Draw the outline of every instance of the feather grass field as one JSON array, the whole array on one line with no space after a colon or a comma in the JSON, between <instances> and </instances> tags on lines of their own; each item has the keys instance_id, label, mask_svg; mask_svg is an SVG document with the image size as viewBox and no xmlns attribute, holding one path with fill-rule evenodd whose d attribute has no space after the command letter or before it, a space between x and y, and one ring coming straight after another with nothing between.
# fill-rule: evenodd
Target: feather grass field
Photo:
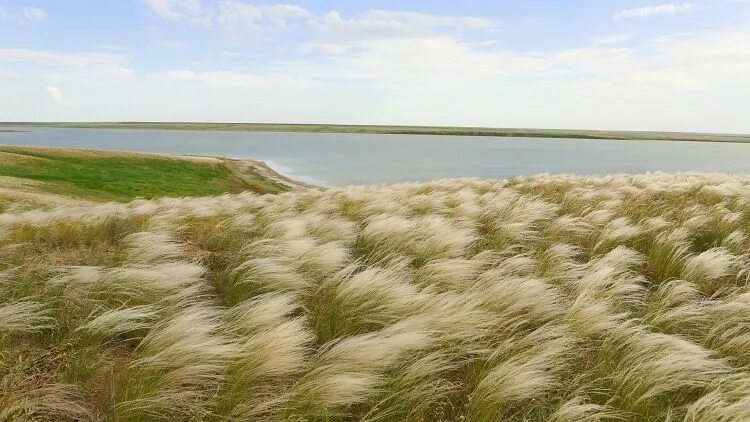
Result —
<instances>
[{"instance_id":1,"label":"feather grass field","mask_svg":"<svg viewBox=\"0 0 750 422\"><path fill-rule=\"evenodd\" d=\"M276 195L240 194L198 198L168 198L0 214L0 420L419 421L679 421L750 421L750 176L658 174L598 177L540 176L501 181L465 179L383 186L287 192Z\"/></svg>"}]
</instances>

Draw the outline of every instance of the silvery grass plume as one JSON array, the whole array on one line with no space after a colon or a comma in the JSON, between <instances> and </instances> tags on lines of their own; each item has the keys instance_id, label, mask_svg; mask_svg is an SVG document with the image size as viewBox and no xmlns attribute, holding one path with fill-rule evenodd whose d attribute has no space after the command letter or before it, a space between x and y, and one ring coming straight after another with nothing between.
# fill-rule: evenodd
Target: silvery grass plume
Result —
<instances>
[{"instance_id":1,"label":"silvery grass plume","mask_svg":"<svg viewBox=\"0 0 750 422\"><path fill-rule=\"evenodd\" d=\"M470 404L470 413L473 420L488 421L520 416L514 414L519 403L527 402L542 396L559 385L558 374L565 370L569 345L565 330L558 327L548 326L531 333L527 338L521 338L498 348L488 357L489 369L481 371L480 379L469 396Z\"/></svg>"},{"instance_id":2,"label":"silvery grass plume","mask_svg":"<svg viewBox=\"0 0 750 422\"><path fill-rule=\"evenodd\" d=\"M712 248L695 256L688 258L685 262L682 275L684 279L697 285L702 292L710 295L719 294L734 287L732 282L721 283L721 279L736 275L738 271L738 262L737 258L724 248Z\"/></svg>"},{"instance_id":3,"label":"silvery grass plume","mask_svg":"<svg viewBox=\"0 0 750 422\"><path fill-rule=\"evenodd\" d=\"M218 399L217 412L222 415L240 419L252 416L260 418L267 417L278 409L278 397L286 392L290 386L289 380L304 370L313 351L312 345L315 337L305 318L292 316L301 308L295 297L289 294L269 293L241 303L229 309L225 317L227 328L237 344L237 356L230 365L227 380Z\"/></svg>"},{"instance_id":4,"label":"silvery grass plume","mask_svg":"<svg viewBox=\"0 0 750 422\"><path fill-rule=\"evenodd\" d=\"M605 405L590 403L585 397L577 396L565 402L550 415L549 422L596 422L608 420L615 420L622 419L615 410Z\"/></svg>"},{"instance_id":5,"label":"silvery grass plume","mask_svg":"<svg viewBox=\"0 0 750 422\"><path fill-rule=\"evenodd\" d=\"M122 241L126 248L127 259L129 263L149 264L153 264L176 261L184 254L184 247L175 240L171 235L163 233L139 232L126 236Z\"/></svg>"},{"instance_id":6,"label":"silvery grass plume","mask_svg":"<svg viewBox=\"0 0 750 422\"><path fill-rule=\"evenodd\" d=\"M90 411L81 404L82 398L80 386L60 383L50 383L39 386L33 379L23 378L12 373L8 374L3 371L3 376L0 380L0 421L31 420L66 420L71 419L85 421L94 419Z\"/></svg>"},{"instance_id":7,"label":"silvery grass plume","mask_svg":"<svg viewBox=\"0 0 750 422\"><path fill-rule=\"evenodd\" d=\"M613 332L606 341L599 359L611 376L612 387L615 393L610 401L620 408L645 418L664 417L672 411L672 407L660 408L653 406L655 402L666 401L675 407L685 404L682 400L689 400L690 394L673 394L678 391L703 391L708 388L717 380L731 373L730 368L724 360L715 358L715 353L689 341L670 335L643 332L641 327L624 327Z\"/></svg>"},{"instance_id":8,"label":"silvery grass plume","mask_svg":"<svg viewBox=\"0 0 750 422\"><path fill-rule=\"evenodd\" d=\"M166 198L85 207L62 206L0 214L0 395L0 419L83 420L365 420L369 421L536 420L568 421L631 420L743 421L748 419L750 327L749 270L750 175L658 174L602 176L544 175L506 180L449 179L430 182L289 192L277 195L240 194L201 198Z\"/></svg>"},{"instance_id":9,"label":"silvery grass plume","mask_svg":"<svg viewBox=\"0 0 750 422\"><path fill-rule=\"evenodd\" d=\"M30 301L17 301L17 302L5 304L0 304L0 335L15 333L29 333L52 327L55 319L50 316L49 310L42 303Z\"/></svg>"},{"instance_id":10,"label":"silvery grass plume","mask_svg":"<svg viewBox=\"0 0 750 422\"><path fill-rule=\"evenodd\" d=\"M196 304L187 307L152 328L135 350L139 356L120 376L120 384L114 394L117 400L114 411L121 418L152 418L163 419L206 416L208 412L208 399L214 389L218 387L224 378L227 365L238 355L238 345L221 333L221 311L208 306Z\"/></svg>"},{"instance_id":11,"label":"silvery grass plume","mask_svg":"<svg viewBox=\"0 0 750 422\"><path fill-rule=\"evenodd\" d=\"M704 342L708 347L736 360L736 364L746 367L750 364L750 293L746 292L738 295L725 302L713 302L706 305L703 314L707 320Z\"/></svg>"},{"instance_id":12,"label":"silvery grass plume","mask_svg":"<svg viewBox=\"0 0 750 422\"><path fill-rule=\"evenodd\" d=\"M96 339L102 340L114 338L127 335L131 336L135 336L136 332L145 330L150 328L155 324L159 317L160 313L158 307L151 305L142 305L138 306L126 307L118 309L105 311L81 325L76 329Z\"/></svg>"},{"instance_id":13,"label":"silvery grass plume","mask_svg":"<svg viewBox=\"0 0 750 422\"><path fill-rule=\"evenodd\" d=\"M681 333L690 337L700 336L706 325L710 324L711 318L708 312L710 302L702 300L702 295L693 284L682 280L676 279L661 284L646 303L647 309L643 318L651 325L658 328L666 333Z\"/></svg>"},{"instance_id":14,"label":"silvery grass plume","mask_svg":"<svg viewBox=\"0 0 750 422\"><path fill-rule=\"evenodd\" d=\"M52 285L62 287L72 300L84 298L100 301L114 301L120 304L156 304L178 306L198 298L204 290L204 284L201 278L205 271L200 265L177 262L171 262L155 265L139 265L115 268L83 267L76 267L64 270L62 274L51 281Z\"/></svg>"},{"instance_id":15,"label":"silvery grass plume","mask_svg":"<svg viewBox=\"0 0 750 422\"><path fill-rule=\"evenodd\" d=\"M376 396L382 390L387 371L391 369L409 354L425 349L433 343L434 339L420 321L405 320L378 332L348 337L325 344L311 362L310 370L301 377L291 390L289 398L289 405L293 413L312 416L340 415L347 406L364 403Z\"/></svg>"},{"instance_id":16,"label":"silvery grass plume","mask_svg":"<svg viewBox=\"0 0 750 422\"><path fill-rule=\"evenodd\" d=\"M414 285L408 282L404 276L406 272L406 264L396 262L387 267L371 267L363 269L358 265L351 265L321 284L315 296L316 301L311 304L316 331L323 342L350 334L354 334L383 328L417 312L423 297L419 293Z\"/></svg>"},{"instance_id":17,"label":"silvery grass plume","mask_svg":"<svg viewBox=\"0 0 750 422\"><path fill-rule=\"evenodd\" d=\"M750 378L745 374L733 375L717 382L714 388L709 392L688 406L685 418L686 421L694 422L711 420L710 421L728 422L748 420L750 417Z\"/></svg>"}]
</instances>

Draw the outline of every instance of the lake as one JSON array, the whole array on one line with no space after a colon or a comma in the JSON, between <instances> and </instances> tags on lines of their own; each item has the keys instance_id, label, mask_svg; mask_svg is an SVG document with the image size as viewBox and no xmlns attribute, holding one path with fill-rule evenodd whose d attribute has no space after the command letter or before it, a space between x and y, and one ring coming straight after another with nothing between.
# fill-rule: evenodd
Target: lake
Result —
<instances>
[{"instance_id":1,"label":"lake","mask_svg":"<svg viewBox=\"0 0 750 422\"><path fill-rule=\"evenodd\" d=\"M223 156L261 160L288 177L323 186L335 186L428 180L450 177L504 178L542 173L568 173L592 175L615 173L641 173L651 171L688 171L737 173L750 171L750 144L724 143L527 138L451 136L259 132L178 131L119 129L24 128L25 132L0 132L0 144L32 146L88 148L178 154Z\"/></svg>"}]
</instances>

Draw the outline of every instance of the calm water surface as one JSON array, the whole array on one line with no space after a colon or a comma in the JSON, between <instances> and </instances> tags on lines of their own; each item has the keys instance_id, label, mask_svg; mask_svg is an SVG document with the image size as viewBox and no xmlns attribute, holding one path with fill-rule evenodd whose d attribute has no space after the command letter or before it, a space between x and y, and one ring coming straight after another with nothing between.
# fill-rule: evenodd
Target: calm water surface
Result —
<instances>
[{"instance_id":1,"label":"calm water surface","mask_svg":"<svg viewBox=\"0 0 750 422\"><path fill-rule=\"evenodd\" d=\"M90 148L178 154L211 155L262 160L281 173L296 179L324 186L429 180L448 177L504 178L542 173L606 174L619 172L636 173L651 171L750 172L750 144L722 143L524 138L409 135L343 134L256 132L167 131L161 130L22 128L28 132L0 132L0 144L11 145Z\"/></svg>"}]
</instances>

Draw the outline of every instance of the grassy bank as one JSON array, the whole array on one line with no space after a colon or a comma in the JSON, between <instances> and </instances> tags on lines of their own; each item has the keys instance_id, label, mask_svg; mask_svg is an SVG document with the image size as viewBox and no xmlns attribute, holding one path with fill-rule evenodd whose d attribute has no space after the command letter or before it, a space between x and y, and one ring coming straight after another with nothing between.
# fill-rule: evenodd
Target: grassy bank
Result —
<instances>
[{"instance_id":1,"label":"grassy bank","mask_svg":"<svg viewBox=\"0 0 750 422\"><path fill-rule=\"evenodd\" d=\"M750 142L750 135L710 134L646 131L609 131L587 130L542 129L467 127L412 126L296 124L234 123L198 123L176 122L49 122L47 123L5 123L6 125L21 126L37 126L71 128L147 129L168 130L229 131L315 132L322 133L406 134L417 135L442 135L520 137L565 138L590 139L634 140L698 141L709 142Z\"/></svg>"},{"instance_id":2,"label":"grassy bank","mask_svg":"<svg viewBox=\"0 0 750 422\"><path fill-rule=\"evenodd\" d=\"M232 161L212 158L167 156L105 151L0 146L0 176L6 180L6 187L16 186L26 192L44 193L92 201L127 201L137 198L145 198L218 195L224 193L235 193L247 190L258 193L273 193L287 190L285 186L260 175L250 167L234 165Z\"/></svg>"},{"instance_id":3,"label":"grassy bank","mask_svg":"<svg viewBox=\"0 0 750 422\"><path fill-rule=\"evenodd\" d=\"M543 176L507 181L454 180L389 186L300 191L261 196L248 193L207 198L169 199L0 214L0 419L53 420L501 421L733 421L750 420L750 194L750 176L652 174L643 176L581 177Z\"/></svg>"}]
</instances>

